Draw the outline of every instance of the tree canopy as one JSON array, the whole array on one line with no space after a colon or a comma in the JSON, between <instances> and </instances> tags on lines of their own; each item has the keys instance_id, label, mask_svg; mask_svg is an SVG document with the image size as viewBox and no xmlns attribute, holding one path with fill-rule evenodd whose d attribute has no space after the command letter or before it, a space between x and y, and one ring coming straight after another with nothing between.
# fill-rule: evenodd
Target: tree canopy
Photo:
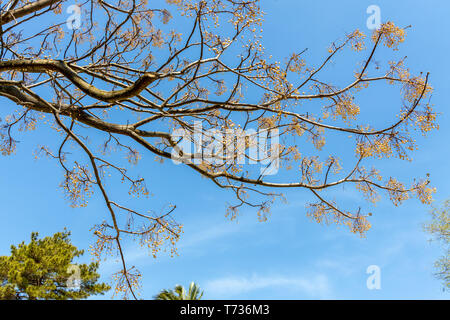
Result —
<instances>
[{"instance_id":1,"label":"tree canopy","mask_svg":"<svg viewBox=\"0 0 450 320\"><path fill-rule=\"evenodd\" d=\"M412 196L429 205L434 191L428 177L412 177L409 183L376 169L378 161L393 157L406 161L417 148L416 137L437 128L436 114L429 100L432 90L429 73L413 73L406 65L406 58L394 55L406 38L407 29L388 21L368 36L360 30L353 30L331 44L320 63L308 62L308 50L301 48L277 62L265 49L262 40L264 15L258 0L168 0L164 1L130 0L84 0L74 9L69 20L63 12L65 2L58 0L12 0L3 5L0 20L0 93L3 109L10 108L10 114L3 120L0 149L4 155L12 155L17 147L17 132L47 125L58 133L38 146L38 154L48 156L60 165L63 177L62 186L72 206L85 206L95 190L104 201L109 218L93 228L98 240L92 251L98 258L107 252L118 253L122 269L116 274L117 282L116 291L136 297L134 290L139 282L140 272L127 264L121 241L125 235L136 239L155 254L162 249L173 250L183 228L172 216L176 202L167 209L141 213L131 201L125 205L111 198L108 186L116 181L128 183L130 195L138 197L149 194L144 178L131 176L128 169L139 162L143 154L153 156L159 161L166 159L176 160L235 197L235 203L228 204L227 215L234 219L241 207L247 206L255 209L261 221L266 219L275 200L284 198L281 190L297 188L311 195L306 214L314 221L347 226L350 231L363 236L371 227L369 209L358 207L345 208L325 192L338 187L355 188L371 205L386 195L396 206ZM362 91L381 84L399 89L401 102L397 101L397 117L388 118L381 124L361 115L363 110L371 107L377 102L360 104L356 98ZM345 53L356 63L335 82L324 72ZM384 64L376 63L374 58L380 53L393 59ZM270 148L263 142L263 150L254 151L260 141L272 141ZM117 154L123 154L129 163L115 162ZM332 136L339 144L326 144ZM187 141L195 148L184 148ZM278 170L286 174L272 174Z\"/></svg>"},{"instance_id":2,"label":"tree canopy","mask_svg":"<svg viewBox=\"0 0 450 320\"><path fill-rule=\"evenodd\" d=\"M174 290L170 290L164 289L155 297L155 300L201 300L203 295L203 291L201 291L199 286L193 282L191 282L188 291L181 285L176 285Z\"/></svg>"},{"instance_id":3,"label":"tree canopy","mask_svg":"<svg viewBox=\"0 0 450 320\"><path fill-rule=\"evenodd\" d=\"M439 258L435 263L436 271L436 277L442 281L444 290L450 290L450 200L446 200L441 208L432 207L431 213L431 221L425 224L424 228L426 232L432 235L432 239L438 242L442 245L445 254Z\"/></svg>"},{"instance_id":4,"label":"tree canopy","mask_svg":"<svg viewBox=\"0 0 450 320\"><path fill-rule=\"evenodd\" d=\"M83 250L78 250L70 241L70 233L66 231L57 233L50 237L38 238L38 233L32 233L30 243L23 242L17 246L11 245L11 256L0 256L0 300L43 300L54 299L58 300L77 299L85 299L92 295L103 294L111 288L108 284L98 282L100 275L96 272L99 266L98 262L87 264L77 264L73 260L83 255Z\"/></svg>"}]
</instances>

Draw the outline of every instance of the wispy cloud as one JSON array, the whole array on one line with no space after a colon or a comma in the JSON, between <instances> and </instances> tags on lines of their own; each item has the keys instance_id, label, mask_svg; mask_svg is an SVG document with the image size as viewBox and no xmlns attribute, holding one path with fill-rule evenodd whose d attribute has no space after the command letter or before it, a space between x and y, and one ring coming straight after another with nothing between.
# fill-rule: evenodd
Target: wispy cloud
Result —
<instances>
[{"instance_id":1,"label":"wispy cloud","mask_svg":"<svg viewBox=\"0 0 450 320\"><path fill-rule=\"evenodd\" d=\"M337 273L341 276L350 276L360 271L358 264L358 258L350 257L349 259L345 258L346 259L338 258L326 258L320 259L315 262L315 267L322 271L327 273L332 272L335 274Z\"/></svg>"},{"instance_id":2,"label":"wispy cloud","mask_svg":"<svg viewBox=\"0 0 450 320\"><path fill-rule=\"evenodd\" d=\"M242 231L244 225L249 223L242 223L238 224L228 221L224 221L216 225L209 224L198 227L184 236L177 246L180 253L183 249L198 248L203 245L207 245L219 239L238 232ZM133 241L125 250L126 261L131 264L138 263L148 265L163 261L167 257L163 255L156 260L152 256L151 258L150 250L139 246ZM102 269L107 270L117 268L118 261L115 259L109 259L102 264Z\"/></svg>"},{"instance_id":3,"label":"wispy cloud","mask_svg":"<svg viewBox=\"0 0 450 320\"><path fill-rule=\"evenodd\" d=\"M281 275L269 276L264 276L254 275L250 277L225 277L212 280L206 283L205 290L209 295L226 298L232 298L240 294L262 289L282 289L301 294L304 298L321 298L323 299L331 296L331 288L327 277L323 274L319 274L311 277L290 277ZM264 296L260 292L258 296ZM292 297L296 298L300 297Z\"/></svg>"},{"instance_id":4,"label":"wispy cloud","mask_svg":"<svg viewBox=\"0 0 450 320\"><path fill-rule=\"evenodd\" d=\"M237 224L229 221L225 221L219 225L209 225L193 232L187 237L180 242L180 248L184 248L191 247L210 242L231 234L238 232L242 230L242 224Z\"/></svg>"}]
</instances>

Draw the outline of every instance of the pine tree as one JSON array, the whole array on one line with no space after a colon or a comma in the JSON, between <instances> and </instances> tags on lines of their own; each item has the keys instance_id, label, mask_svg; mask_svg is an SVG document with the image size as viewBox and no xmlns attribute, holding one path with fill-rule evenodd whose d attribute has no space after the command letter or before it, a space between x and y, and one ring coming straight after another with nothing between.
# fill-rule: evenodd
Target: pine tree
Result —
<instances>
[{"instance_id":1,"label":"pine tree","mask_svg":"<svg viewBox=\"0 0 450 320\"><path fill-rule=\"evenodd\" d=\"M76 248L70 241L70 232L65 230L50 237L38 239L38 233L31 233L31 242L27 244L23 242L17 246L11 245L11 256L0 256L0 299L26 300L49 299L65 300L70 299L83 299L96 294L103 294L111 288L106 283L97 283L100 276L97 272L99 266L98 262L88 264L74 264L73 260L83 255L84 251Z\"/></svg>"}]
</instances>

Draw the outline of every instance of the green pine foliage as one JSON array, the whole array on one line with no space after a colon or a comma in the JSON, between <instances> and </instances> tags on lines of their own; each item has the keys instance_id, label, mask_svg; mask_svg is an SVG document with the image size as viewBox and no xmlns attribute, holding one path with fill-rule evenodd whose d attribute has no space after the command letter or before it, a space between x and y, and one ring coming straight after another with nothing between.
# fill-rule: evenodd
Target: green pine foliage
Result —
<instances>
[{"instance_id":1,"label":"green pine foliage","mask_svg":"<svg viewBox=\"0 0 450 320\"><path fill-rule=\"evenodd\" d=\"M27 244L23 242L17 246L11 245L11 256L0 256L0 299L27 300L40 300L55 299L59 300L76 299L85 299L92 295L103 294L110 289L109 285L97 282L100 276L97 272L99 263L81 264L75 264L72 260L83 255L84 251L76 248L70 241L70 232L64 230L64 232L57 233L50 237L38 239L38 233L31 233L31 242Z\"/></svg>"}]
</instances>

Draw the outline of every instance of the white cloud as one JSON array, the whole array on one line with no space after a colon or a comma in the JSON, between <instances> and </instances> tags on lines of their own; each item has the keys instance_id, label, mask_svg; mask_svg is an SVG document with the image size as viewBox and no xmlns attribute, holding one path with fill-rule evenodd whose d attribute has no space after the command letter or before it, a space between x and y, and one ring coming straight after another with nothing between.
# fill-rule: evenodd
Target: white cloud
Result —
<instances>
[{"instance_id":1,"label":"white cloud","mask_svg":"<svg viewBox=\"0 0 450 320\"><path fill-rule=\"evenodd\" d=\"M328 278L324 275L321 274L310 277L291 277L275 275L277 276L263 276L254 275L251 277L226 277L213 280L206 283L205 288L205 292L212 296L217 296L229 298L233 298L234 296L256 290L280 288L294 292L302 296L293 296L293 299L300 298L326 298L331 296L331 290Z\"/></svg>"},{"instance_id":2,"label":"white cloud","mask_svg":"<svg viewBox=\"0 0 450 320\"><path fill-rule=\"evenodd\" d=\"M328 273L331 269L334 274L338 273L339 275L348 276L353 275L358 272L358 264L359 260L354 257L347 257L344 259L340 258L334 259L327 258L321 259L315 262L315 266L320 270L322 269L326 269Z\"/></svg>"},{"instance_id":3,"label":"white cloud","mask_svg":"<svg viewBox=\"0 0 450 320\"><path fill-rule=\"evenodd\" d=\"M192 232L186 239L181 239L179 248L185 248L198 246L198 245L211 243L213 241L232 234L242 231L242 224L238 224L228 221L226 221L220 225L210 225L206 226L202 229L197 230L196 232Z\"/></svg>"},{"instance_id":4,"label":"white cloud","mask_svg":"<svg viewBox=\"0 0 450 320\"><path fill-rule=\"evenodd\" d=\"M249 223L242 223L238 224L234 222L224 221L218 225L204 225L201 229L200 227L192 231L186 237L184 234L177 246L178 250L181 254L183 249L194 248L199 248L203 243L207 245L219 239L235 233L242 232L244 225ZM167 255L162 255L155 259L151 256L151 251L147 248L139 246L137 242L133 242L124 250L126 261L130 264L134 264L138 263L147 265L157 263L162 261L169 256ZM104 271L117 268L117 263L120 261L116 259L109 259L101 264Z\"/></svg>"}]
</instances>

